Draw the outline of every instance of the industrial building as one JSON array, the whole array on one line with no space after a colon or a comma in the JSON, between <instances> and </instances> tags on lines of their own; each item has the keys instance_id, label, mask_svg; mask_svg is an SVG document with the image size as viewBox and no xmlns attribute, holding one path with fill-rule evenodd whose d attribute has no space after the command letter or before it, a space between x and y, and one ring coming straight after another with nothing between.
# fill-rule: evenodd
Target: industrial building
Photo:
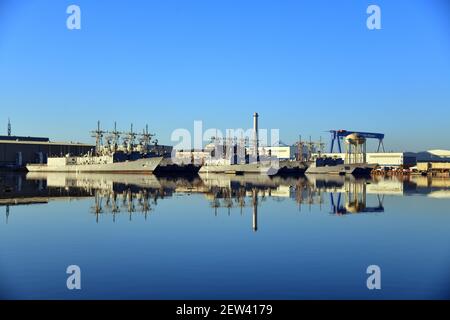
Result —
<instances>
[{"instance_id":1,"label":"industrial building","mask_svg":"<svg viewBox=\"0 0 450 320\"><path fill-rule=\"evenodd\" d=\"M266 146L262 147L259 147L259 154L264 156L268 156L270 155L280 160L286 160L295 159L297 151L297 147L295 146Z\"/></svg>"},{"instance_id":2,"label":"industrial building","mask_svg":"<svg viewBox=\"0 0 450 320\"><path fill-rule=\"evenodd\" d=\"M434 175L450 176L450 150L429 150L429 151L421 152L415 154L417 159L417 166L412 170L422 173L430 173Z\"/></svg>"},{"instance_id":3,"label":"industrial building","mask_svg":"<svg viewBox=\"0 0 450 320\"><path fill-rule=\"evenodd\" d=\"M415 166L417 163L416 157L414 154L406 152L392 152L388 153L384 152L377 152L373 153L366 153L366 160L368 164L375 164L381 167L402 168L409 168ZM320 157L318 156L327 157L345 159L345 153L324 153L320 154L313 154L313 158Z\"/></svg>"},{"instance_id":4,"label":"industrial building","mask_svg":"<svg viewBox=\"0 0 450 320\"><path fill-rule=\"evenodd\" d=\"M86 154L88 151L96 149L94 145L81 143L63 142L52 142L49 138L33 137L9 136L0 136L0 168L19 169L23 168L27 163L46 163L48 156L60 156L68 154L75 155L81 155Z\"/></svg>"},{"instance_id":5,"label":"industrial building","mask_svg":"<svg viewBox=\"0 0 450 320\"><path fill-rule=\"evenodd\" d=\"M214 149L214 145L211 144L206 146L206 148L202 150L176 150L175 157L180 160L184 163L190 163L191 161L195 161L199 163L203 162L211 156L211 153ZM280 160L284 160L295 159L297 148L296 146L265 146L258 148L260 156L268 156L270 155ZM251 153L251 148L246 147L247 153ZM181 160L186 159L183 161Z\"/></svg>"}]
</instances>

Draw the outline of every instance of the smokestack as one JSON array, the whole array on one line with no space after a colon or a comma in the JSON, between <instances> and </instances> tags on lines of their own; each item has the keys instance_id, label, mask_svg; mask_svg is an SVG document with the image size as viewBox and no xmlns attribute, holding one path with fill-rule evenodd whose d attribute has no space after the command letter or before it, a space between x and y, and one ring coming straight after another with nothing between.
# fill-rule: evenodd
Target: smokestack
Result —
<instances>
[{"instance_id":1,"label":"smokestack","mask_svg":"<svg viewBox=\"0 0 450 320\"><path fill-rule=\"evenodd\" d=\"M258 118L259 116L257 112L255 112L253 116L254 123L253 127L254 135L254 146L255 150L254 151L254 155L256 156L257 162L259 159L259 140L258 129Z\"/></svg>"}]
</instances>

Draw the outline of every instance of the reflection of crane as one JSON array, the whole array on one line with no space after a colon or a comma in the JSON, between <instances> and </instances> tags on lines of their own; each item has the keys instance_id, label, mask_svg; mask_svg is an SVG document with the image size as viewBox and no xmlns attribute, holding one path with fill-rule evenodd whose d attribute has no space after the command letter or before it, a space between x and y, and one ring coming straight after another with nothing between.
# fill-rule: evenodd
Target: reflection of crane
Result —
<instances>
[{"instance_id":1,"label":"reflection of crane","mask_svg":"<svg viewBox=\"0 0 450 320\"><path fill-rule=\"evenodd\" d=\"M331 213L333 214L342 215L352 213L384 212L384 205L383 207L384 196L380 198L379 194L377 196L378 202L378 206L368 207L366 205L366 199L364 194L363 201L346 199L345 204L342 204L342 193L339 192L337 195L337 199L335 201L335 196L333 192L330 192Z\"/></svg>"},{"instance_id":2,"label":"reflection of crane","mask_svg":"<svg viewBox=\"0 0 450 320\"><path fill-rule=\"evenodd\" d=\"M379 152L381 147L384 153L385 152L383 140L384 140L385 135L381 133L360 132L356 131L342 130L330 130L331 135L330 152L331 153L333 153L334 149L334 144L336 141L337 145L339 154L340 153L342 153L341 142L342 139L351 134L355 133L362 137L366 138L367 139L377 139L378 141L378 145L377 152Z\"/></svg>"}]
</instances>

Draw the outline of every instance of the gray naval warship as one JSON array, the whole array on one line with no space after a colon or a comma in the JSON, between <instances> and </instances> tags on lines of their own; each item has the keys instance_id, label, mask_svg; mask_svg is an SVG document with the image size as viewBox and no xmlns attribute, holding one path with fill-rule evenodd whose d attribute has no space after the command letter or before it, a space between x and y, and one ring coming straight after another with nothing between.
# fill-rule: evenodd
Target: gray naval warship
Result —
<instances>
[{"instance_id":1,"label":"gray naval warship","mask_svg":"<svg viewBox=\"0 0 450 320\"><path fill-rule=\"evenodd\" d=\"M96 141L96 149L83 156L76 157L69 155L58 157L48 157L47 164L28 164L26 167L29 172L100 172L123 173L153 173L164 157L156 150L157 139L154 145L151 144L153 135L148 132L148 127L140 134L133 132L133 127L131 124L131 132L124 133L117 131L115 123L113 131L104 131L100 129L100 123L98 121L97 130L91 132ZM103 143L103 137L105 137L105 143ZM138 143L135 142L138 137L139 139ZM125 135L122 139L120 135Z\"/></svg>"}]
</instances>

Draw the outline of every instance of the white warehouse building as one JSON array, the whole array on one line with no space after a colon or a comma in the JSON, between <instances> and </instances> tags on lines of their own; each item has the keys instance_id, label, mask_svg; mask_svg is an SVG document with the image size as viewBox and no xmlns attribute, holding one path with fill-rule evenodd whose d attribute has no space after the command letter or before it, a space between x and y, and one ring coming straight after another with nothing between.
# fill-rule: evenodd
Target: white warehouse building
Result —
<instances>
[{"instance_id":1,"label":"white warehouse building","mask_svg":"<svg viewBox=\"0 0 450 320\"><path fill-rule=\"evenodd\" d=\"M387 153L385 152L381 153L366 153L366 160L368 164L376 164L382 167L400 167L407 168L415 166L417 163L416 157L414 154L405 152L391 152ZM320 155L327 157L338 158L345 159L345 153L323 153ZM313 157L318 157L318 154L314 154Z\"/></svg>"},{"instance_id":2,"label":"white warehouse building","mask_svg":"<svg viewBox=\"0 0 450 320\"><path fill-rule=\"evenodd\" d=\"M270 154L271 156L276 157L281 160L295 159L297 151L297 148L294 146L265 146L263 147L259 147L259 154L262 156L267 156Z\"/></svg>"}]
</instances>

